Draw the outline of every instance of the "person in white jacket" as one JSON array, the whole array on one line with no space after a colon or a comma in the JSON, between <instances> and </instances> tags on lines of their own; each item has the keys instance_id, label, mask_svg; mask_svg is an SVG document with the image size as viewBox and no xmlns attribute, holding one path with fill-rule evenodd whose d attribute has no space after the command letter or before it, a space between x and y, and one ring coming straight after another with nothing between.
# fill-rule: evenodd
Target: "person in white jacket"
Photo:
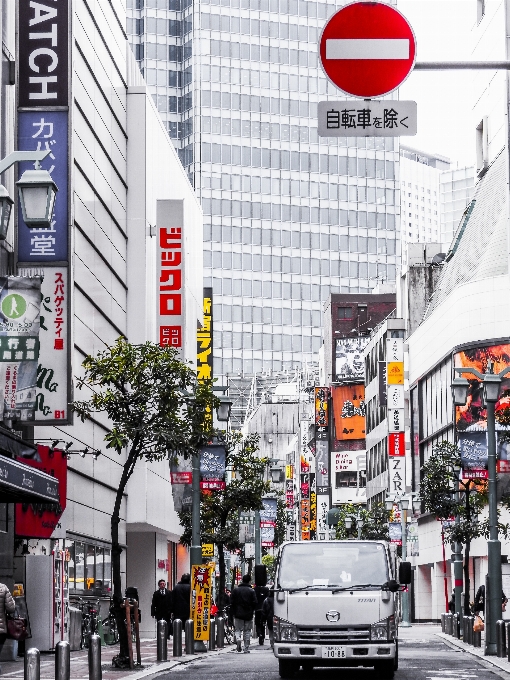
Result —
<instances>
[{"instance_id":1,"label":"person in white jacket","mask_svg":"<svg viewBox=\"0 0 510 680\"><path fill-rule=\"evenodd\" d=\"M8 588L4 583L0 583L0 654L7 637L7 614L13 614L15 611L15 601Z\"/></svg>"}]
</instances>

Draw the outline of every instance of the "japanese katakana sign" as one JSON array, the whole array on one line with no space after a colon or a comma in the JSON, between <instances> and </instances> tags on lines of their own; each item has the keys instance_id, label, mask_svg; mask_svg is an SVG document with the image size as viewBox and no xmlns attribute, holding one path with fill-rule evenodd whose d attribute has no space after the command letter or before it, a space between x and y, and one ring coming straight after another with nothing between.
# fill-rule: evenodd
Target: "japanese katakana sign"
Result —
<instances>
[{"instance_id":1,"label":"japanese katakana sign","mask_svg":"<svg viewBox=\"0 0 510 680\"><path fill-rule=\"evenodd\" d=\"M62 263L68 261L68 113L63 111L20 111L18 115L18 150L51 150L49 156L41 162L41 167L50 173L58 188L55 200L53 219L49 228L28 228L23 221L21 209L18 209L18 225L17 238L18 262L34 264ZM34 168L34 163L24 162L18 166L19 177L25 170Z\"/></svg>"},{"instance_id":2,"label":"japanese katakana sign","mask_svg":"<svg viewBox=\"0 0 510 680\"><path fill-rule=\"evenodd\" d=\"M71 423L71 415L68 408L69 398L70 349L69 342L68 310L69 300L68 267L45 267L41 286L40 319L40 350L37 368L35 424L55 424L62 425Z\"/></svg>"},{"instance_id":3,"label":"japanese katakana sign","mask_svg":"<svg viewBox=\"0 0 510 680\"><path fill-rule=\"evenodd\" d=\"M417 134L417 102L392 100L378 101L350 101L324 101L318 103L318 135L326 137L388 137L413 136Z\"/></svg>"},{"instance_id":4,"label":"japanese katakana sign","mask_svg":"<svg viewBox=\"0 0 510 680\"><path fill-rule=\"evenodd\" d=\"M160 345L173 347L181 354L183 345L184 305L183 237L184 207L182 200L157 200L157 333Z\"/></svg>"}]
</instances>

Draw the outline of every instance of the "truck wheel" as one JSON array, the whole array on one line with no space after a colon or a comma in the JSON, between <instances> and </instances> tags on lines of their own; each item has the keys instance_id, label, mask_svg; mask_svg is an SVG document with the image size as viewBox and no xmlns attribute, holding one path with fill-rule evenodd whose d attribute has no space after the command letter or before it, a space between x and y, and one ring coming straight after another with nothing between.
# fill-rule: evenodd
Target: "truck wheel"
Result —
<instances>
[{"instance_id":1,"label":"truck wheel","mask_svg":"<svg viewBox=\"0 0 510 680\"><path fill-rule=\"evenodd\" d=\"M395 671L394 664L394 660L390 658L390 660L378 662L375 666L375 669L378 675L381 680L392 680L394 676Z\"/></svg>"},{"instance_id":2,"label":"truck wheel","mask_svg":"<svg viewBox=\"0 0 510 680\"><path fill-rule=\"evenodd\" d=\"M284 679L289 678L293 678L295 673L299 668L294 662L287 660L279 659L279 673L280 677Z\"/></svg>"}]
</instances>

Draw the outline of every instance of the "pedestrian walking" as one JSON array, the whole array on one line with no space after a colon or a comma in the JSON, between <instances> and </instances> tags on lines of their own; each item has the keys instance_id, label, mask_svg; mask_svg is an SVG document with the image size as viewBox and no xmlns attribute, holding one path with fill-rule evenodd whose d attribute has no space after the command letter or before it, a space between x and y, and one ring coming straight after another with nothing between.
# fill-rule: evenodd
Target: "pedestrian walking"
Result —
<instances>
[{"instance_id":1,"label":"pedestrian walking","mask_svg":"<svg viewBox=\"0 0 510 680\"><path fill-rule=\"evenodd\" d=\"M166 581L162 579L158 581L158 589L154 592L151 605L151 616L157 619L155 621L164 620L167 622L167 637L170 637L172 630L172 623L173 599L172 592L166 588Z\"/></svg>"},{"instance_id":2,"label":"pedestrian walking","mask_svg":"<svg viewBox=\"0 0 510 680\"><path fill-rule=\"evenodd\" d=\"M268 594L262 605L262 610L263 618L267 626L269 635L269 639L271 648L274 648L274 632L273 628L274 608L274 590L270 589Z\"/></svg>"},{"instance_id":3,"label":"pedestrian walking","mask_svg":"<svg viewBox=\"0 0 510 680\"><path fill-rule=\"evenodd\" d=\"M173 615L174 619L181 619L184 628L185 621L190 618L190 574L183 574L180 581L174 588L172 592L173 602L172 606L173 608Z\"/></svg>"},{"instance_id":4,"label":"pedestrian walking","mask_svg":"<svg viewBox=\"0 0 510 680\"><path fill-rule=\"evenodd\" d=\"M237 645L237 651L242 652L241 644L244 640L244 653L249 653L252 621L254 613L258 605L256 593L250 584L251 580L251 576L247 574L242 577L242 582L238 587L233 590L231 597L231 605L233 613Z\"/></svg>"},{"instance_id":5,"label":"pedestrian walking","mask_svg":"<svg viewBox=\"0 0 510 680\"><path fill-rule=\"evenodd\" d=\"M259 641L259 645L263 645L265 637L265 622L263 617L262 608L263 604L269 593L269 589L265 586L255 585L254 589L257 599L257 607L255 611L255 618L256 632Z\"/></svg>"},{"instance_id":6,"label":"pedestrian walking","mask_svg":"<svg viewBox=\"0 0 510 680\"><path fill-rule=\"evenodd\" d=\"M7 614L14 614L15 610L15 602L6 584L0 583L0 655L7 636Z\"/></svg>"},{"instance_id":7,"label":"pedestrian walking","mask_svg":"<svg viewBox=\"0 0 510 680\"><path fill-rule=\"evenodd\" d=\"M474 614L485 613L485 585L480 585L475 596L474 607ZM502 610L505 611L508 600L504 592L502 590Z\"/></svg>"}]
</instances>

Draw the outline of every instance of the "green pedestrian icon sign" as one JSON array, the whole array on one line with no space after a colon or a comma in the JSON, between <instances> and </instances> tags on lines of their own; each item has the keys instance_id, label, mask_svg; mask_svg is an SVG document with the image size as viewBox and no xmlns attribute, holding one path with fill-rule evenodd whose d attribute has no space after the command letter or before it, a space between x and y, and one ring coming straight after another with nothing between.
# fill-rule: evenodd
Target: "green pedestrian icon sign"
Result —
<instances>
[{"instance_id":1,"label":"green pedestrian icon sign","mask_svg":"<svg viewBox=\"0 0 510 680\"><path fill-rule=\"evenodd\" d=\"M3 300L1 304L2 313L6 318L13 319L17 319L24 315L26 310L26 301L21 295L13 293L7 295Z\"/></svg>"}]
</instances>

